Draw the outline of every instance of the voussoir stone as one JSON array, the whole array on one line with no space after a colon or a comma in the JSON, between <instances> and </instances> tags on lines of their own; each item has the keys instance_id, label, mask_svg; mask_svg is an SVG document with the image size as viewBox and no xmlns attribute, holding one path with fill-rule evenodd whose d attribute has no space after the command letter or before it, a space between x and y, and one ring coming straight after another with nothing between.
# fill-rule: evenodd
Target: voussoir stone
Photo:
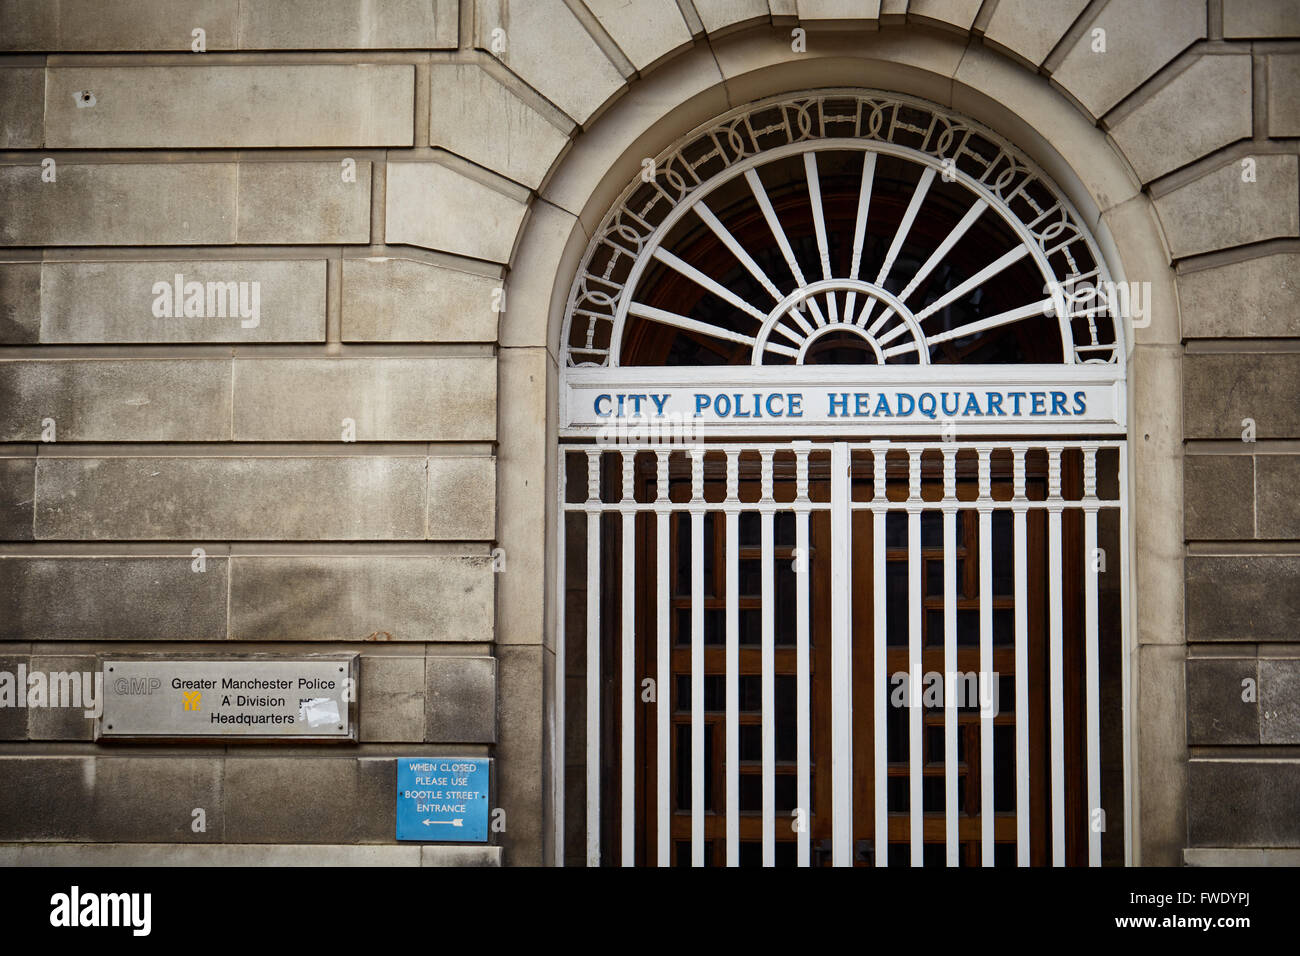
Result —
<instances>
[{"instance_id":1,"label":"voussoir stone","mask_svg":"<svg viewBox=\"0 0 1300 956\"><path fill-rule=\"evenodd\" d=\"M398 64L309 64L262 66L242 64L213 66L55 67L48 70L45 104L46 146L61 148L120 148L412 146L413 139L414 66ZM80 102L83 91L93 91L95 104L87 108Z\"/></svg>"},{"instance_id":2,"label":"voussoir stone","mask_svg":"<svg viewBox=\"0 0 1300 956\"><path fill-rule=\"evenodd\" d=\"M490 52L517 75L579 123L583 123L624 84L623 78L598 45L562 0L479 0L475 5L475 46Z\"/></svg>"},{"instance_id":3,"label":"voussoir stone","mask_svg":"<svg viewBox=\"0 0 1300 956\"><path fill-rule=\"evenodd\" d=\"M435 63L430 66L430 144L447 150L530 187L537 187L567 143L569 129L561 129L522 100L482 66L472 63Z\"/></svg>"},{"instance_id":4,"label":"voussoir stone","mask_svg":"<svg viewBox=\"0 0 1300 956\"><path fill-rule=\"evenodd\" d=\"M267 261L231 260L178 260L147 262L46 262L40 266L40 342L56 344L250 342L323 342L326 335L326 261L319 259Z\"/></svg>"},{"instance_id":5,"label":"voussoir stone","mask_svg":"<svg viewBox=\"0 0 1300 956\"><path fill-rule=\"evenodd\" d=\"M1206 36L1207 14L1205 0L1147 0L1139 4L1124 0L1109 0L1079 37L1053 74L1053 80L1074 96L1095 118L1103 115L1192 43ZM1104 30L1105 53L1094 49L1102 40L1095 30Z\"/></svg>"},{"instance_id":6,"label":"voussoir stone","mask_svg":"<svg viewBox=\"0 0 1300 956\"><path fill-rule=\"evenodd\" d=\"M770 17L770 10L765 0L694 0L694 6L706 31L713 33L741 24L747 23L756 19Z\"/></svg>"},{"instance_id":7,"label":"voussoir stone","mask_svg":"<svg viewBox=\"0 0 1300 956\"><path fill-rule=\"evenodd\" d=\"M36 538L46 540L166 540L170 539L297 540L419 539L423 537L427 480L424 457L349 457L241 458L195 457L41 458L37 468ZM476 497L491 496L490 487Z\"/></svg>"},{"instance_id":8,"label":"voussoir stone","mask_svg":"<svg viewBox=\"0 0 1300 956\"><path fill-rule=\"evenodd\" d=\"M230 360L135 359L125 360L37 360L0 361L0 441L218 441L230 439Z\"/></svg>"},{"instance_id":9,"label":"voussoir stone","mask_svg":"<svg viewBox=\"0 0 1300 956\"><path fill-rule=\"evenodd\" d=\"M670 52L690 42L691 36L677 4L672 0L585 0L585 4L627 57L638 70L642 70Z\"/></svg>"},{"instance_id":10,"label":"voussoir stone","mask_svg":"<svg viewBox=\"0 0 1300 956\"><path fill-rule=\"evenodd\" d=\"M910 0L908 7L908 18L923 18L952 26L962 30L968 30L972 25L983 0Z\"/></svg>"},{"instance_id":11,"label":"voussoir stone","mask_svg":"<svg viewBox=\"0 0 1300 956\"><path fill-rule=\"evenodd\" d=\"M368 555L364 556L237 556L232 559L230 595L231 637L238 640L280 640L412 642L486 642L492 640L495 580L490 557L459 555Z\"/></svg>"},{"instance_id":12,"label":"voussoir stone","mask_svg":"<svg viewBox=\"0 0 1300 956\"><path fill-rule=\"evenodd\" d=\"M393 162L387 166L386 211L386 236L389 243L413 245L500 263L508 262L515 239L527 208L524 202L506 195L439 163L421 162Z\"/></svg>"},{"instance_id":13,"label":"voussoir stone","mask_svg":"<svg viewBox=\"0 0 1300 956\"><path fill-rule=\"evenodd\" d=\"M1300 236L1300 187L1297 155L1266 154L1254 157L1254 181L1242 181L1248 170L1237 159L1156 199L1155 205L1173 256L1177 258L1275 238Z\"/></svg>"},{"instance_id":14,"label":"voussoir stone","mask_svg":"<svg viewBox=\"0 0 1300 956\"><path fill-rule=\"evenodd\" d=\"M416 260L391 257L344 258L342 268L342 340L350 342L495 342L500 315L502 279L468 272Z\"/></svg>"},{"instance_id":15,"label":"voussoir stone","mask_svg":"<svg viewBox=\"0 0 1300 956\"><path fill-rule=\"evenodd\" d=\"M1035 65L1040 65L1069 29L1090 0L1001 0L995 8L984 33L987 39L1023 57Z\"/></svg>"},{"instance_id":16,"label":"voussoir stone","mask_svg":"<svg viewBox=\"0 0 1300 956\"><path fill-rule=\"evenodd\" d=\"M1252 130L1252 72L1250 55L1209 55L1201 57L1112 128L1111 134L1144 183L1240 139L1250 137ZM1198 117L1195 123L1186 122L1188 116Z\"/></svg>"}]
</instances>

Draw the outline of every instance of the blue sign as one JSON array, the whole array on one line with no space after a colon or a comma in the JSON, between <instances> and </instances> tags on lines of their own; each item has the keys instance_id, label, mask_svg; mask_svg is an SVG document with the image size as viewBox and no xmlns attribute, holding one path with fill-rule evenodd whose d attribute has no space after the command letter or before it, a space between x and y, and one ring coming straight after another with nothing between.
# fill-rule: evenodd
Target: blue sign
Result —
<instances>
[{"instance_id":1,"label":"blue sign","mask_svg":"<svg viewBox=\"0 0 1300 956\"><path fill-rule=\"evenodd\" d=\"M486 842L488 834L489 794L489 759L478 757L416 757L398 759L396 830L397 840L432 842Z\"/></svg>"}]
</instances>

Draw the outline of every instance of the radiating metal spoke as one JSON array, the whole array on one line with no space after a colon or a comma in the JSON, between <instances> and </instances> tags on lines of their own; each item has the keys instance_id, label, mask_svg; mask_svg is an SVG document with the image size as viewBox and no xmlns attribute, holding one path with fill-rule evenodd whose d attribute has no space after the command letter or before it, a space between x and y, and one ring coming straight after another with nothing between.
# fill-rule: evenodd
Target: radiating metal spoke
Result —
<instances>
[{"instance_id":1,"label":"radiating metal spoke","mask_svg":"<svg viewBox=\"0 0 1300 956\"><path fill-rule=\"evenodd\" d=\"M761 180L754 169L750 169L745 172L745 177L771 231L799 287L805 287L807 283L797 262L783 228L778 220ZM826 321L815 301L808 299L807 304L814 317L817 327L825 326Z\"/></svg>"},{"instance_id":2,"label":"radiating metal spoke","mask_svg":"<svg viewBox=\"0 0 1300 956\"><path fill-rule=\"evenodd\" d=\"M885 258L875 284L883 288L898 254L916 218L918 212L927 194L935 174L934 168L927 166L922 173L915 190ZM870 317L874 306L875 299L869 298L856 322L859 327L863 327Z\"/></svg>"},{"instance_id":3,"label":"radiating metal spoke","mask_svg":"<svg viewBox=\"0 0 1300 956\"><path fill-rule=\"evenodd\" d=\"M629 314L674 327L725 340L747 345L754 347L757 343L756 338L711 324L692 319L685 316L639 303L629 304ZM797 357L798 350L769 342L765 346L766 350L778 354Z\"/></svg>"},{"instance_id":4,"label":"radiating metal spoke","mask_svg":"<svg viewBox=\"0 0 1300 956\"><path fill-rule=\"evenodd\" d=\"M654 257L676 271L730 304L761 322L766 320L767 314L752 305L718 282L663 248L659 248L654 252Z\"/></svg>"},{"instance_id":5,"label":"radiating metal spoke","mask_svg":"<svg viewBox=\"0 0 1300 956\"><path fill-rule=\"evenodd\" d=\"M850 269L850 278L856 280L859 275L866 227L869 211L871 195L873 189L876 154L871 151L864 154L863 167L855 225L852 257ZM852 319L857 292L852 290L847 293L845 308L846 321Z\"/></svg>"},{"instance_id":6,"label":"radiating metal spoke","mask_svg":"<svg viewBox=\"0 0 1300 956\"><path fill-rule=\"evenodd\" d=\"M819 178L815 152L810 151L804 154L804 161L815 232L823 278L828 280L832 278L829 256L824 210L822 203ZM828 305L828 320L830 324L838 324L838 312L836 299L833 290L827 292L826 297Z\"/></svg>"}]
</instances>

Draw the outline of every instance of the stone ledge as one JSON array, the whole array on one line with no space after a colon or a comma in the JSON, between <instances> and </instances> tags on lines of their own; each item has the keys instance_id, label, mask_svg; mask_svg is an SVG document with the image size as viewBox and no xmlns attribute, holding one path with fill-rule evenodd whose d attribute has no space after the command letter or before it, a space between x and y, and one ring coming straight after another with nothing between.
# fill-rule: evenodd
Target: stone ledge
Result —
<instances>
[{"instance_id":1,"label":"stone ledge","mask_svg":"<svg viewBox=\"0 0 1300 956\"><path fill-rule=\"evenodd\" d=\"M146 844L0 844L0 866L268 866L501 866L503 848L494 846L370 845L223 844L217 845Z\"/></svg>"},{"instance_id":2,"label":"stone ledge","mask_svg":"<svg viewBox=\"0 0 1300 956\"><path fill-rule=\"evenodd\" d=\"M1183 852L1184 865L1199 867L1293 867L1300 866L1300 849L1250 848L1186 848Z\"/></svg>"}]
</instances>

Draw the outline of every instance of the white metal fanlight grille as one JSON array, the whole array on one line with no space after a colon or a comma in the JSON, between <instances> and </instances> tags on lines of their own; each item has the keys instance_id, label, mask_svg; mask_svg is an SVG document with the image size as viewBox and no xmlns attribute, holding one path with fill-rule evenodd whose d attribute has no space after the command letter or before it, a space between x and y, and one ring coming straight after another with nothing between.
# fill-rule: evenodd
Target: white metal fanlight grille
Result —
<instances>
[{"instance_id":1,"label":"white metal fanlight grille","mask_svg":"<svg viewBox=\"0 0 1300 956\"><path fill-rule=\"evenodd\" d=\"M585 254L571 292L564 336L567 366L618 366L627 325L634 318L746 349L749 364L804 364L814 344L830 336L857 338L864 362L930 364L937 346L1047 316L1059 336L1062 363L1114 363L1120 354L1119 327L1105 297L1078 292L1109 287L1107 267L1072 206L1032 161L991 131L922 100L872 92L831 90L769 100L735 110L656 158L607 215ZM696 285L711 308L693 316L652 304L654 278L671 274ZM731 257L711 271L692 262L682 246L705 230ZM802 182L785 182L786 201L778 206L768 182L780 163L802 167ZM825 192L829 166L856 180L853 194ZM733 224L760 216L765 227L747 244ZM801 227L811 235L802 256L793 238ZM939 222L944 228L926 235L917 224ZM886 195L897 207L894 215L881 215ZM1011 297L986 295L1001 282ZM965 242L966 258L956 265L955 253ZM990 228L1005 238L990 241ZM980 309L981 299L999 306Z\"/></svg>"}]
</instances>

